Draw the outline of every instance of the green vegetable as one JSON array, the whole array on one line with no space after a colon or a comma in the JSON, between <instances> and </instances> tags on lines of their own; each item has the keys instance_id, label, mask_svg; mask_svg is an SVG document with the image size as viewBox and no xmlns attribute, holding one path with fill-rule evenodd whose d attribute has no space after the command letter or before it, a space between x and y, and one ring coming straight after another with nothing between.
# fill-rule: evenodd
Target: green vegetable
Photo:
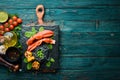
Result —
<instances>
[{"instance_id":1,"label":"green vegetable","mask_svg":"<svg viewBox=\"0 0 120 80\"><path fill-rule=\"evenodd\" d=\"M22 45L19 40L20 36L21 29L21 25L17 26L16 26L13 31L16 33L18 40L18 41L15 46L15 47L20 48L22 49Z\"/></svg>"},{"instance_id":2,"label":"green vegetable","mask_svg":"<svg viewBox=\"0 0 120 80\"><path fill-rule=\"evenodd\" d=\"M15 46L16 47L20 49L22 49L22 43L21 45L20 41L18 41Z\"/></svg>"},{"instance_id":3,"label":"green vegetable","mask_svg":"<svg viewBox=\"0 0 120 80\"><path fill-rule=\"evenodd\" d=\"M39 33L40 32L44 30L44 27L40 27L39 29Z\"/></svg>"},{"instance_id":4,"label":"green vegetable","mask_svg":"<svg viewBox=\"0 0 120 80\"><path fill-rule=\"evenodd\" d=\"M52 39L54 39L54 36L49 37Z\"/></svg>"},{"instance_id":5,"label":"green vegetable","mask_svg":"<svg viewBox=\"0 0 120 80\"><path fill-rule=\"evenodd\" d=\"M39 56L42 60L44 58L44 54L43 54L42 50L38 50L37 52L38 58Z\"/></svg>"},{"instance_id":6,"label":"green vegetable","mask_svg":"<svg viewBox=\"0 0 120 80\"><path fill-rule=\"evenodd\" d=\"M34 33L30 32L25 32L25 36L28 38L30 38L32 36L33 36Z\"/></svg>"},{"instance_id":7,"label":"green vegetable","mask_svg":"<svg viewBox=\"0 0 120 80\"><path fill-rule=\"evenodd\" d=\"M21 30L21 25L17 26L16 26L13 31L16 31L14 32L19 31Z\"/></svg>"},{"instance_id":8,"label":"green vegetable","mask_svg":"<svg viewBox=\"0 0 120 80\"><path fill-rule=\"evenodd\" d=\"M54 58L50 58L48 62L46 64L47 67L50 67L52 62L53 64L55 62Z\"/></svg>"},{"instance_id":9,"label":"green vegetable","mask_svg":"<svg viewBox=\"0 0 120 80\"><path fill-rule=\"evenodd\" d=\"M24 60L24 63L28 63L27 58L24 58L23 62Z\"/></svg>"},{"instance_id":10,"label":"green vegetable","mask_svg":"<svg viewBox=\"0 0 120 80\"><path fill-rule=\"evenodd\" d=\"M32 63L30 62L28 63L27 64L27 70L30 70L32 67Z\"/></svg>"},{"instance_id":11,"label":"green vegetable","mask_svg":"<svg viewBox=\"0 0 120 80\"><path fill-rule=\"evenodd\" d=\"M50 58L50 62L55 62L54 58Z\"/></svg>"},{"instance_id":12,"label":"green vegetable","mask_svg":"<svg viewBox=\"0 0 120 80\"><path fill-rule=\"evenodd\" d=\"M8 15L11 19L13 16L17 16L18 18L18 14L14 13L16 14L8 14Z\"/></svg>"},{"instance_id":13,"label":"green vegetable","mask_svg":"<svg viewBox=\"0 0 120 80\"><path fill-rule=\"evenodd\" d=\"M49 60L46 64L47 67L50 67L51 66L51 62Z\"/></svg>"},{"instance_id":14,"label":"green vegetable","mask_svg":"<svg viewBox=\"0 0 120 80\"><path fill-rule=\"evenodd\" d=\"M37 33L37 29L36 31L35 27L32 27L31 31L26 31L25 34L26 37L29 38L36 34Z\"/></svg>"},{"instance_id":15,"label":"green vegetable","mask_svg":"<svg viewBox=\"0 0 120 80\"><path fill-rule=\"evenodd\" d=\"M51 44L49 44L47 45L49 49L52 49L53 47L53 45Z\"/></svg>"}]
</instances>

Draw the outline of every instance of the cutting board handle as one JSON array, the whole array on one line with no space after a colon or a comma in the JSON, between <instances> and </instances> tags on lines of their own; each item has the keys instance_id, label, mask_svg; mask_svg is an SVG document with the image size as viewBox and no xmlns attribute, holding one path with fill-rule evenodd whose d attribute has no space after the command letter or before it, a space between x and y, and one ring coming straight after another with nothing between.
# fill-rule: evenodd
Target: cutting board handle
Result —
<instances>
[{"instance_id":1,"label":"cutting board handle","mask_svg":"<svg viewBox=\"0 0 120 80\"><path fill-rule=\"evenodd\" d=\"M44 21L43 22L44 10L44 6L42 5L38 5L36 8L36 14L38 18L38 24L43 25Z\"/></svg>"}]
</instances>

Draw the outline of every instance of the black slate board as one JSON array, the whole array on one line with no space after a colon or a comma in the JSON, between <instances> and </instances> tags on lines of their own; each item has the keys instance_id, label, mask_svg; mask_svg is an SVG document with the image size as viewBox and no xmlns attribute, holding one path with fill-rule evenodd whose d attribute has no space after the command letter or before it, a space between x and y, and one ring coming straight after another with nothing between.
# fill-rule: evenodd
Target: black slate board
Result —
<instances>
[{"instance_id":1,"label":"black slate board","mask_svg":"<svg viewBox=\"0 0 120 80\"><path fill-rule=\"evenodd\" d=\"M53 45L53 49L49 51L49 55L48 58L52 58L51 57L55 59L55 60L54 64L53 62L50 68L49 66L49 68L44 65L46 64L42 64L40 70L38 70L43 72L44 70L48 70L44 72L48 72L53 70L57 70L59 66L59 50L58 52L59 48L59 44L58 46L59 40L59 26L41 26L44 27L45 30L50 30L54 31L54 34L53 39L57 42ZM20 41L22 44L23 48L22 52L24 55L24 51L25 52L27 47L26 42L28 39L29 38L25 37L25 32L27 31L31 31L31 29L33 26L28 26L30 27L26 26L23 26L22 29L20 36L22 37L20 37ZM28 71L26 67L27 66L25 62L24 64L23 58L24 60L24 56L23 54L22 61L22 71ZM37 31L38 29L39 31L40 26L34 26ZM43 45L42 45L37 48L37 49L43 47Z\"/></svg>"}]
</instances>

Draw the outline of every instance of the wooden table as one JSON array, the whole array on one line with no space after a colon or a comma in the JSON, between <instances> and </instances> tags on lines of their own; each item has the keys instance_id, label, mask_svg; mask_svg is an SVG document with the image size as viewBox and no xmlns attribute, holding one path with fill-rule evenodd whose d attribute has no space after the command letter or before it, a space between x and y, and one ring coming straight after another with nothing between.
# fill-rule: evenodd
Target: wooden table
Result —
<instances>
[{"instance_id":1,"label":"wooden table","mask_svg":"<svg viewBox=\"0 0 120 80\"><path fill-rule=\"evenodd\" d=\"M59 43L60 49L60 68L57 73L52 74L50 73L46 74L42 73L40 74L26 72L26 73L21 72L17 73L12 73L8 71L5 67L1 66L0 67L0 80L120 80L120 0L0 0L0 10L2 10L6 11L10 13L15 13L19 15L23 20L23 25L25 25L32 22L36 22L37 18L35 13L35 9L38 4L42 4L44 5L46 9L45 10L46 14L45 15L45 22L50 21L51 24L55 24L60 26L60 45Z\"/></svg>"}]
</instances>

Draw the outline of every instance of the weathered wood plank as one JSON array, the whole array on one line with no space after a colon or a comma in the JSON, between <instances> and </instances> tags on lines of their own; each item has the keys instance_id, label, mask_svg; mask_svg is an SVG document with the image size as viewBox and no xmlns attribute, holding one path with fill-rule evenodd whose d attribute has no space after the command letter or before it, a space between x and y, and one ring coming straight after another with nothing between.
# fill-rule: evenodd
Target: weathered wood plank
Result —
<instances>
[{"instance_id":1,"label":"weathered wood plank","mask_svg":"<svg viewBox=\"0 0 120 80\"><path fill-rule=\"evenodd\" d=\"M114 57L120 57L120 53L119 55L120 51L119 48L120 50L120 45L113 45L109 46L111 45L106 46L100 45L91 45L93 44L89 45L81 45L77 44L79 45L75 45L69 44L71 45L64 45L60 46L60 50L61 54L63 54L73 56L82 56L86 57L90 56L89 57L96 56L100 57L99 56Z\"/></svg>"},{"instance_id":2,"label":"weathered wood plank","mask_svg":"<svg viewBox=\"0 0 120 80\"><path fill-rule=\"evenodd\" d=\"M0 0L0 7L3 8L34 8L37 6L35 5L41 4L45 5L46 8L78 8L82 7L82 8L86 7L90 7L97 6L97 7L104 6L120 6L120 1L118 0L108 0L110 1L104 0L33 0L35 1L31 0L27 0L23 1L24 0L19 1L11 0ZM9 2L9 6L7 6L8 4Z\"/></svg>"},{"instance_id":3,"label":"weathered wood plank","mask_svg":"<svg viewBox=\"0 0 120 80\"><path fill-rule=\"evenodd\" d=\"M120 66L120 63L119 62L120 58L118 57L82 57L76 56L78 57L70 56L72 57L66 56L61 56L60 61L60 65L59 69L62 70L79 70L88 72L91 71L102 71L100 70L108 71L120 71L120 67L119 69ZM5 68L4 68L0 66L0 71L3 73L8 73L7 70L9 69ZM27 73L26 71L25 73Z\"/></svg>"},{"instance_id":4,"label":"weathered wood plank","mask_svg":"<svg viewBox=\"0 0 120 80\"><path fill-rule=\"evenodd\" d=\"M119 58L115 57L117 58L113 57L77 57L79 56L73 57L72 56L70 57L62 56L61 62L60 66L61 64L60 68L63 70L74 70L89 71L102 71L100 70L109 71L115 71L120 70L120 69L119 66L120 68L120 63L119 62L120 58L118 57Z\"/></svg>"},{"instance_id":5,"label":"weathered wood plank","mask_svg":"<svg viewBox=\"0 0 120 80\"><path fill-rule=\"evenodd\" d=\"M75 10L71 9L46 9L45 21L46 20L54 20L52 21L57 20L68 20L72 21L74 20L81 21L88 20L93 21L94 19L94 21L98 20L96 21L101 20L120 20L120 14L119 16L120 10L120 8L114 8L110 9L109 8L105 9L73 9ZM35 13L35 9L3 9L3 10L8 12L11 13L17 13L23 20L25 23L26 21L29 22L31 21L29 20L36 21L37 18Z\"/></svg>"},{"instance_id":6,"label":"weathered wood plank","mask_svg":"<svg viewBox=\"0 0 120 80\"><path fill-rule=\"evenodd\" d=\"M60 41L60 55L61 53L60 62L60 69L58 73L54 74L43 74L27 73L19 72L21 73L9 73L4 67L0 66L0 80L21 80L19 79L26 80L120 80L120 62L119 64L120 58L120 49L120 36L120 22L119 24L120 17L119 12L120 14L120 0L67 0L20 0L22 1L16 0L18 1L12 0L0 0L0 9L3 10L7 11L11 13L16 13L22 18L24 22L23 24L29 23L33 21L34 22L36 22L37 18L35 14L35 9L36 5L41 4L42 4L46 7L45 21L53 20L57 21L56 23L61 26L60 27L61 32ZM9 7L8 5L9 2Z\"/></svg>"},{"instance_id":7,"label":"weathered wood plank","mask_svg":"<svg viewBox=\"0 0 120 80\"><path fill-rule=\"evenodd\" d=\"M71 31L70 29L66 31L65 30L61 31L60 42L62 45L68 44L73 44L74 45L79 44L79 45L83 44L84 45L91 44L96 45L94 44L103 45L113 45L111 44L116 45L120 45L120 41L119 43L120 39L120 33L118 32L77 32L77 29L73 31L71 27ZM68 42L69 40L69 43Z\"/></svg>"},{"instance_id":8,"label":"weathered wood plank","mask_svg":"<svg viewBox=\"0 0 120 80\"><path fill-rule=\"evenodd\" d=\"M104 22L106 21L100 21L102 22L98 23L98 28L97 26L96 31L97 31L100 32L98 31L103 32L120 32L120 21L108 21Z\"/></svg>"},{"instance_id":9,"label":"weathered wood plank","mask_svg":"<svg viewBox=\"0 0 120 80\"><path fill-rule=\"evenodd\" d=\"M60 45L60 50L62 54L68 54L82 56L120 56L119 53L120 53L119 48L120 50L120 42L119 44L120 39L120 37L119 39L120 34L119 32L113 33L115 32L92 32L94 33L90 32L86 33L84 32L71 32L70 30L66 31L63 30L63 32L61 32ZM77 29L75 30L77 31Z\"/></svg>"},{"instance_id":10,"label":"weathered wood plank","mask_svg":"<svg viewBox=\"0 0 120 80\"><path fill-rule=\"evenodd\" d=\"M78 70L62 70L58 73L54 74L37 74L37 75L34 73L35 74L31 73L32 74L28 73L30 74L26 73L21 73L17 74L11 73L7 74L7 76L6 78L6 74L2 74L1 79L2 80L21 80L19 79L26 80L34 80L32 79L37 80L119 80L120 78L119 73L120 75L120 72L118 71L104 71L104 70L97 72L99 71L89 71L89 72Z\"/></svg>"},{"instance_id":11,"label":"weathered wood plank","mask_svg":"<svg viewBox=\"0 0 120 80\"><path fill-rule=\"evenodd\" d=\"M55 21L56 24L60 26L60 30L64 32L69 32L67 33L72 32L120 32L120 22L118 21L98 21L100 22L94 21Z\"/></svg>"}]
</instances>

